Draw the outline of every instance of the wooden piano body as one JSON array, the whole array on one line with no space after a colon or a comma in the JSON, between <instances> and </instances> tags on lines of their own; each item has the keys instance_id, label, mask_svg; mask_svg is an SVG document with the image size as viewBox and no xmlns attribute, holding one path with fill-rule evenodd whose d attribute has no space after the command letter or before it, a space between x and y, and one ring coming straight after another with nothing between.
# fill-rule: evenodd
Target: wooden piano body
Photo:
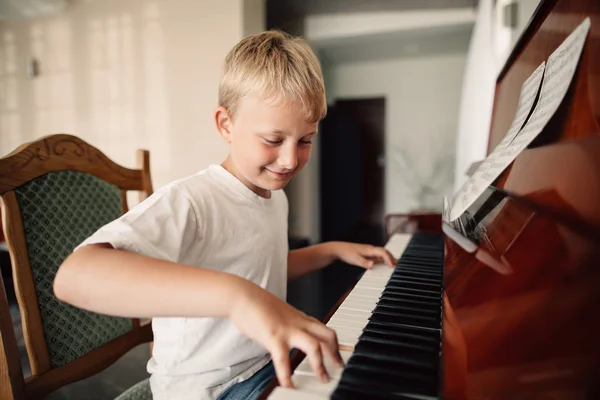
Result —
<instances>
[{"instance_id":1,"label":"wooden piano body","mask_svg":"<svg viewBox=\"0 0 600 400\"><path fill-rule=\"evenodd\" d=\"M576 72L566 97L556 113L530 147L522 152L486 192L487 202L468 211L475 216L470 234L477 237L480 250L471 254L446 237L444 333L444 398L495 399L545 398L558 399L600 399L600 320L597 315L600 304L600 0L548 0L542 2L498 78L489 144L490 151L498 144L508 130L516 110L522 83L565 39L588 16L592 24Z\"/></svg>"},{"instance_id":2,"label":"wooden piano body","mask_svg":"<svg viewBox=\"0 0 600 400\"><path fill-rule=\"evenodd\" d=\"M508 131L518 106L521 86L537 67L551 55L585 18L590 17L591 24L575 75L561 106L533 143L521 153L468 211L470 224L460 234L477 248L466 249L454 235L444 235L444 277L441 369L439 399L600 399L600 158L600 0L542 0L497 80L489 145L490 153ZM452 220L441 224L452 228Z\"/></svg>"}]
</instances>

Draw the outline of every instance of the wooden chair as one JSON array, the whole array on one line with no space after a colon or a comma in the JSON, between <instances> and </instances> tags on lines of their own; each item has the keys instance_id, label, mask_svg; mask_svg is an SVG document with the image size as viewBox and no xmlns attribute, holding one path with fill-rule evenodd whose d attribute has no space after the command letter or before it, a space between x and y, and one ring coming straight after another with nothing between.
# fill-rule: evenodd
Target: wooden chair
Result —
<instances>
[{"instance_id":1,"label":"wooden chair","mask_svg":"<svg viewBox=\"0 0 600 400\"><path fill-rule=\"evenodd\" d=\"M127 211L127 190L139 191L142 199L152 194L148 151L138 150L139 169L130 169L119 166L94 147L74 136L59 133L23 145L0 160L0 197L2 201L3 226L11 257L13 278L22 320L23 330L32 376L24 378L16 340L3 283L0 277L0 399L40 399L60 387L93 375L103 370L135 346L152 340L151 326L137 319L119 318L97 314L76 308L59 301L53 294L53 281L59 265L75 247L99 228ZM144 380L119 397L123 399L151 398L148 380Z\"/></svg>"}]
</instances>

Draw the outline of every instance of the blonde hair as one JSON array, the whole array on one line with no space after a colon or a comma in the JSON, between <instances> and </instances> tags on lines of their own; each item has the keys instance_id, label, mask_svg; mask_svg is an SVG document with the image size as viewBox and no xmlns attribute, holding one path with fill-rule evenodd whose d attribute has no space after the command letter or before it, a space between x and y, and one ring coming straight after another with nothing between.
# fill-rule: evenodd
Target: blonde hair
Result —
<instances>
[{"instance_id":1,"label":"blonde hair","mask_svg":"<svg viewBox=\"0 0 600 400\"><path fill-rule=\"evenodd\" d=\"M320 63L308 44L302 39L280 31L269 31L246 37L233 47L226 57L219 87L219 104L227 109L233 117L240 100L247 95L254 95L266 101L287 103L291 105L299 106L307 121L316 123L325 117L327 110L324 85Z\"/></svg>"}]
</instances>

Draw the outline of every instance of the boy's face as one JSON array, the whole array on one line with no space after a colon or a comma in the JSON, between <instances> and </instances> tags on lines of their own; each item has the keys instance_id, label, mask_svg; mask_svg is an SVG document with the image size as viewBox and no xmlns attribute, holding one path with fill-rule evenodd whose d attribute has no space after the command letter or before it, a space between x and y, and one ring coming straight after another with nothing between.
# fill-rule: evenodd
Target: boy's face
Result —
<instances>
[{"instance_id":1,"label":"boy's face","mask_svg":"<svg viewBox=\"0 0 600 400\"><path fill-rule=\"evenodd\" d=\"M286 104L270 104L256 97L246 96L240 101L234 118L222 107L216 108L215 115L217 127L223 139L230 144L230 153L223 166L259 196L270 197L270 190L282 189L292 177L302 169L309 159L311 150L311 142L318 130L318 123L307 122L297 107Z\"/></svg>"}]
</instances>

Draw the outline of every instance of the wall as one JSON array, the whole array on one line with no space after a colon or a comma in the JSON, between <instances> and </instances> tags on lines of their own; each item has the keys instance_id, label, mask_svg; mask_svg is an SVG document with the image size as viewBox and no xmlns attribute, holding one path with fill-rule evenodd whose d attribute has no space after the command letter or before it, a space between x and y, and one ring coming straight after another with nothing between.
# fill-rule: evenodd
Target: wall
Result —
<instances>
[{"instance_id":1,"label":"wall","mask_svg":"<svg viewBox=\"0 0 600 400\"><path fill-rule=\"evenodd\" d=\"M93 143L117 162L130 166L135 166L135 149L142 147L150 150L153 179L156 188L221 160L226 156L227 148L221 141L212 123L212 112L217 102L217 91L221 64L227 52L243 35L264 29L264 1L248 0L250 6L241 0L204 1L190 0L95 0L73 2L66 12L56 17L0 24L0 154L6 154L22 142L52 133L73 133ZM25 63L30 56L39 60L40 76L30 80L25 73Z\"/></svg>"},{"instance_id":2,"label":"wall","mask_svg":"<svg viewBox=\"0 0 600 400\"><path fill-rule=\"evenodd\" d=\"M454 149L462 77L465 61L465 54L433 55L395 60L338 65L333 65L327 73L327 90L331 99L381 97L386 97L386 152L385 213L403 212L425 208L441 208L441 196L452 190ZM428 184L436 188L437 193L418 199L418 191L423 189L422 184Z\"/></svg>"}]
</instances>

